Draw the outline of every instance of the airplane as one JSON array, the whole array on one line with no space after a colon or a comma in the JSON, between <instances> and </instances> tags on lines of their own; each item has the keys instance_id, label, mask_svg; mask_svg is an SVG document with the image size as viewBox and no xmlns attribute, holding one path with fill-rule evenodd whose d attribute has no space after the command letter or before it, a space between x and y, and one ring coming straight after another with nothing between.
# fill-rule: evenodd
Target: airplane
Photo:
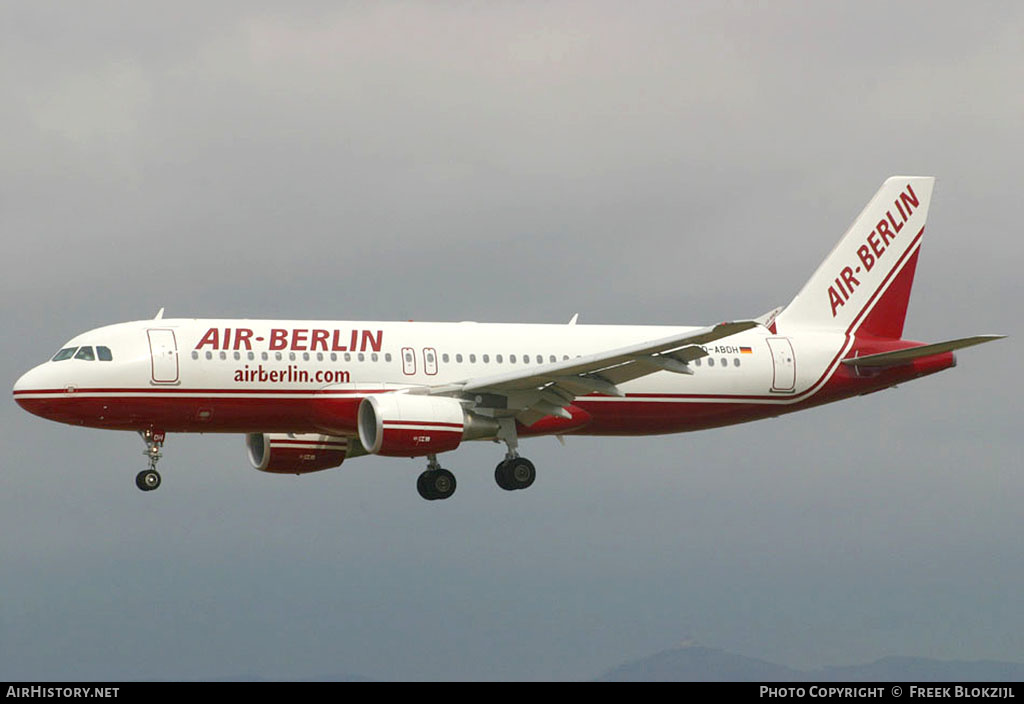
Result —
<instances>
[{"instance_id":1,"label":"airplane","mask_svg":"<svg viewBox=\"0 0 1024 704\"><path fill-rule=\"evenodd\" d=\"M135 477L139 490L152 491L162 483L156 468L168 432L245 433L250 464L262 472L301 474L333 468L362 455L426 458L427 466L417 479L418 493L426 500L448 499L456 491L456 477L436 459L471 439L503 443L507 451L493 472L498 487L508 491L522 490L535 483L536 467L519 453L519 438L550 435L646 435L700 430L769 418L881 390L955 366L955 350L999 339L1003 335L979 335L929 344L902 339L906 313L935 178L899 176L888 178L790 304L757 318L700 327L581 325L574 315L567 325L214 319L164 319L162 308L155 318L101 327L73 337L49 360L25 373L12 388L15 401L28 412L65 424L139 432L150 465Z\"/></svg>"}]
</instances>

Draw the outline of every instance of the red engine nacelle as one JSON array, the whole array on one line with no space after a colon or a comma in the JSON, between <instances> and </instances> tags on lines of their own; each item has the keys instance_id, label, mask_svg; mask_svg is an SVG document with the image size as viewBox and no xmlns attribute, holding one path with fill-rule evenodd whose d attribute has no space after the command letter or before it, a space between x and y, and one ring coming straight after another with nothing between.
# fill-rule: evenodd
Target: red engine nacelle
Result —
<instances>
[{"instance_id":1,"label":"red engine nacelle","mask_svg":"<svg viewBox=\"0 0 1024 704\"><path fill-rule=\"evenodd\" d=\"M358 414L358 429L360 442L368 452L385 456L408 457L422 456L452 450L458 447L463 438L466 414L458 400L451 398L393 393L368 396L361 401Z\"/></svg>"},{"instance_id":2,"label":"red engine nacelle","mask_svg":"<svg viewBox=\"0 0 1024 704\"><path fill-rule=\"evenodd\" d=\"M246 437L249 459L254 468L260 471L275 473L302 474L340 466L349 453L348 438L316 434L282 434L250 433Z\"/></svg>"}]
</instances>

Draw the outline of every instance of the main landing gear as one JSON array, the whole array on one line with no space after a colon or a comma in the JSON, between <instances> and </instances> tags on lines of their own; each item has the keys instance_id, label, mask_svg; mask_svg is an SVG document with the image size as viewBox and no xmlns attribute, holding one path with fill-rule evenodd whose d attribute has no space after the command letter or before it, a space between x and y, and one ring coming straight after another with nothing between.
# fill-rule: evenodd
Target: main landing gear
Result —
<instances>
[{"instance_id":1,"label":"main landing gear","mask_svg":"<svg viewBox=\"0 0 1024 704\"><path fill-rule=\"evenodd\" d=\"M436 455L428 455L428 468L419 477L417 481L417 489L422 498L429 500L442 500L451 497L455 492L457 483L453 473L441 467L437 461Z\"/></svg>"},{"instance_id":2,"label":"main landing gear","mask_svg":"<svg viewBox=\"0 0 1024 704\"><path fill-rule=\"evenodd\" d=\"M499 422L499 431L495 440L504 442L507 447L505 459L496 466L494 477L499 487L507 491L514 491L530 487L536 479L536 469L532 462L518 454L518 442L514 418L501 418ZM428 455L428 468L418 476L417 489L421 497L427 500L440 500L449 498L454 494L456 487L456 480L452 472L441 467L435 455Z\"/></svg>"},{"instance_id":3,"label":"main landing gear","mask_svg":"<svg viewBox=\"0 0 1024 704\"><path fill-rule=\"evenodd\" d=\"M502 417L499 421L499 432L497 437L507 445L506 458L496 466L494 477L499 487L507 491L525 489L532 485L536 478L536 469L532 462L518 454L518 438L514 419Z\"/></svg>"},{"instance_id":4,"label":"main landing gear","mask_svg":"<svg viewBox=\"0 0 1024 704\"><path fill-rule=\"evenodd\" d=\"M149 460L149 469L139 472L136 478L136 486L143 491L153 491L161 485L161 477L156 468L157 463L162 456L161 450L165 437L165 432L157 431L151 429L138 432L148 448L143 453Z\"/></svg>"},{"instance_id":5,"label":"main landing gear","mask_svg":"<svg viewBox=\"0 0 1024 704\"><path fill-rule=\"evenodd\" d=\"M522 457L516 456L504 460L497 465L494 476L499 487L507 491L525 489L532 485L536 478L536 470L532 462Z\"/></svg>"}]
</instances>

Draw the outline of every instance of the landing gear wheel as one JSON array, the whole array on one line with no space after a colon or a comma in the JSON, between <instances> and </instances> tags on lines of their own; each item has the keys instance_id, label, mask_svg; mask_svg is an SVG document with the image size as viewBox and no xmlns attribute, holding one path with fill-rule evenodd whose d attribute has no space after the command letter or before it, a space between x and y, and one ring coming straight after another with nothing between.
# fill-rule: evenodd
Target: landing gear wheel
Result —
<instances>
[{"instance_id":1,"label":"landing gear wheel","mask_svg":"<svg viewBox=\"0 0 1024 704\"><path fill-rule=\"evenodd\" d=\"M495 480L499 487L507 491L512 491L516 488L512 484L507 470L509 463L508 459L499 463L496 468L494 474Z\"/></svg>"},{"instance_id":2,"label":"landing gear wheel","mask_svg":"<svg viewBox=\"0 0 1024 704\"><path fill-rule=\"evenodd\" d=\"M508 491L518 490L527 488L533 484L536 478L536 470L531 461L521 457L517 457L500 462L495 471L495 480L499 487Z\"/></svg>"},{"instance_id":3,"label":"landing gear wheel","mask_svg":"<svg viewBox=\"0 0 1024 704\"><path fill-rule=\"evenodd\" d=\"M446 499L453 495L456 489L456 480L454 475L447 469L438 469L436 474L430 481L430 486L436 499Z\"/></svg>"},{"instance_id":4,"label":"landing gear wheel","mask_svg":"<svg viewBox=\"0 0 1024 704\"><path fill-rule=\"evenodd\" d=\"M454 494L457 484L454 475L447 469L440 468L435 470L424 471L417 480L417 488L422 498L429 500L441 500L449 498Z\"/></svg>"},{"instance_id":5,"label":"landing gear wheel","mask_svg":"<svg viewBox=\"0 0 1024 704\"><path fill-rule=\"evenodd\" d=\"M152 491L159 487L161 483L161 479L160 475L156 470L150 469L138 473L136 477L136 484L139 489L143 491Z\"/></svg>"},{"instance_id":6,"label":"landing gear wheel","mask_svg":"<svg viewBox=\"0 0 1024 704\"><path fill-rule=\"evenodd\" d=\"M509 461L507 472L510 480L510 484L517 490L527 488L533 484L536 478L536 469L532 462L525 458L519 457Z\"/></svg>"}]
</instances>

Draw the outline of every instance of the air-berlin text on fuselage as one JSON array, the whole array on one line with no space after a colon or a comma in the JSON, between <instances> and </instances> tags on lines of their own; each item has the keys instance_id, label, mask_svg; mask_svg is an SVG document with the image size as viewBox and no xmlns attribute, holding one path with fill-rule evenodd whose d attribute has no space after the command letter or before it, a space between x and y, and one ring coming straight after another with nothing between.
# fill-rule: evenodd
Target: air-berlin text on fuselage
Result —
<instances>
[{"instance_id":1,"label":"air-berlin text on fuselage","mask_svg":"<svg viewBox=\"0 0 1024 704\"><path fill-rule=\"evenodd\" d=\"M253 350L255 342L258 350L264 346L268 350L355 352L380 352L382 345L383 330L349 330L304 328L282 329L272 329L266 334L256 335L251 328L218 328L214 327L208 329L194 349L199 350L205 347L216 350Z\"/></svg>"},{"instance_id":2,"label":"air-berlin text on fuselage","mask_svg":"<svg viewBox=\"0 0 1024 704\"><path fill-rule=\"evenodd\" d=\"M853 266L845 266L829 287L828 294L833 319L837 314L838 310L848 301L855 290L860 284L857 274L870 272L885 254L891 242L895 240L914 211L919 205L919 200L909 183L893 204L893 208L886 211L884 218L880 219L872 230L866 237L864 243L857 248L857 255L860 263Z\"/></svg>"}]
</instances>

